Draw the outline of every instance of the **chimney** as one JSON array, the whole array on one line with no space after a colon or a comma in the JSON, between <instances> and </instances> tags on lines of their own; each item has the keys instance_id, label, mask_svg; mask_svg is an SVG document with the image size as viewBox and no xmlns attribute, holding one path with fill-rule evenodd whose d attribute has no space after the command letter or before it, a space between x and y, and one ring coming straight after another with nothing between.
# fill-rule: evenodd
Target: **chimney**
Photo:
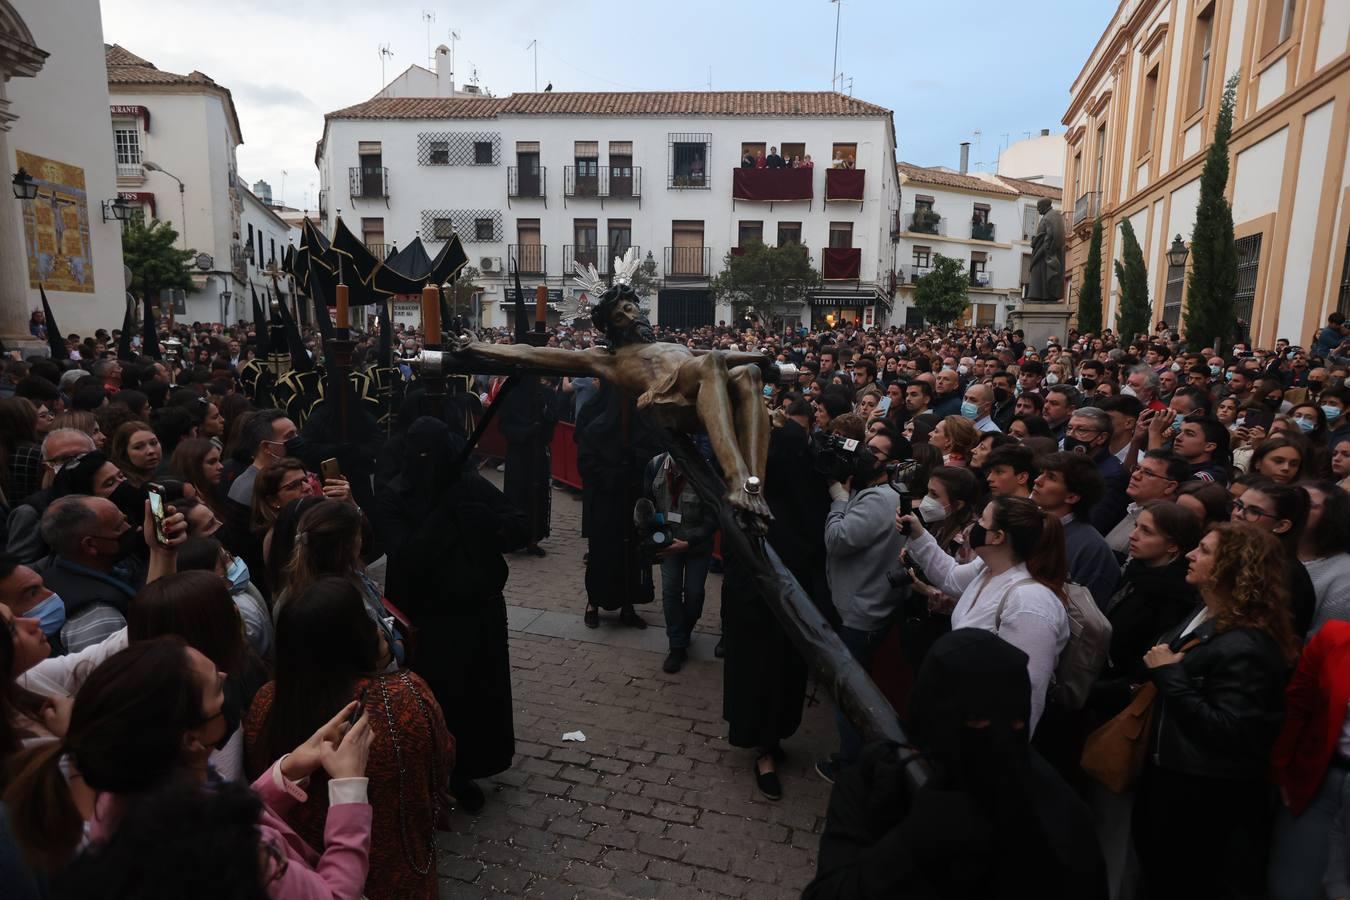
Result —
<instances>
[{"instance_id":1,"label":"chimney","mask_svg":"<svg viewBox=\"0 0 1350 900\"><path fill-rule=\"evenodd\" d=\"M1042 128L1040 131L1040 136L1045 137L1050 135L1050 128Z\"/></svg>"},{"instance_id":2,"label":"chimney","mask_svg":"<svg viewBox=\"0 0 1350 900\"><path fill-rule=\"evenodd\" d=\"M960 163L959 172L964 175L968 173L969 160L970 142L961 142L960 147Z\"/></svg>"},{"instance_id":3,"label":"chimney","mask_svg":"<svg viewBox=\"0 0 1350 900\"><path fill-rule=\"evenodd\" d=\"M442 44L436 48L436 62L437 96L444 97L450 97L454 94L453 79L453 73L450 69L450 50L446 45Z\"/></svg>"}]
</instances>

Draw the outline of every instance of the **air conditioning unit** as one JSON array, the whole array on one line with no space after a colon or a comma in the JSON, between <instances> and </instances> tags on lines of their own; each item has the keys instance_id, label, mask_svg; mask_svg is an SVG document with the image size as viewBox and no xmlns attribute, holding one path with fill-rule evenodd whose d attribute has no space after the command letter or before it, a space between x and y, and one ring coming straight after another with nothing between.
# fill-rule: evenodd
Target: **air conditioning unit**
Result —
<instances>
[{"instance_id":1,"label":"air conditioning unit","mask_svg":"<svg viewBox=\"0 0 1350 900\"><path fill-rule=\"evenodd\" d=\"M482 273L500 273L502 270L501 258L485 256L481 258L479 268Z\"/></svg>"}]
</instances>

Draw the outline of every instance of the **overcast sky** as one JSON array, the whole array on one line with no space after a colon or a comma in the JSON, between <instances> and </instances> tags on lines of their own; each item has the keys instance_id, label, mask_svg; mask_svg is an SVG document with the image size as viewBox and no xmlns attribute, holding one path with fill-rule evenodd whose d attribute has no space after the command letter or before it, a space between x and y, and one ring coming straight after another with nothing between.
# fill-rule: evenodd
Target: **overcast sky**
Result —
<instances>
[{"instance_id":1,"label":"overcast sky","mask_svg":"<svg viewBox=\"0 0 1350 900\"><path fill-rule=\"evenodd\" d=\"M498 0L488 3L381 0L102 0L104 37L170 72L202 71L233 92L245 139L237 154L244 180L266 179L280 198L292 206L313 208L318 183L313 154L326 112L366 100L381 88L380 45L387 43L394 54L384 65L389 79L413 63L427 65L428 35L423 10L434 11L430 44L447 43L452 28L462 36L455 46L456 82L464 82L476 68L481 86L499 96L534 89L534 52L525 47L538 38L538 87L551 82L556 90L707 90L763 90L827 90L831 84L836 6L827 0L780 0L776 3L697 0L621 3L586 0ZM839 31L839 66L856 97L893 109L901 159L921 165L957 165L959 142L972 140L971 168L992 172L1000 147L1046 127L1058 134L1070 86L1117 5L1109 0L938 0L845 0Z\"/></svg>"}]
</instances>

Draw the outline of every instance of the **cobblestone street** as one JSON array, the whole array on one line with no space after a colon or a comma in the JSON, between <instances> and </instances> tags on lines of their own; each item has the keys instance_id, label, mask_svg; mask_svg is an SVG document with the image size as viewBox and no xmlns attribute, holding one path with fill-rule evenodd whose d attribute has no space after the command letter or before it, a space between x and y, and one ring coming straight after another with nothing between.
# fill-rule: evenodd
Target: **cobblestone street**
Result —
<instances>
[{"instance_id":1,"label":"cobblestone street","mask_svg":"<svg viewBox=\"0 0 1350 900\"><path fill-rule=\"evenodd\" d=\"M813 773L814 760L833 749L834 733L827 699L808 706L800 732L784 744L789 758L779 769L785 788L782 801L766 801L754 788L752 751L729 746L721 713L721 663L712 656L719 629L720 576L710 576L707 604L687 665L675 676L660 671L666 645L659 601L640 609L650 626L644 631L622 628L605 612L599 630L585 629L580 502L565 490L553 491L552 536L543 543L548 557L510 554L511 575L506 594L510 617L517 754L513 768L482 784L489 798L478 816L455 813L452 832L440 835L442 897L469 898L496 895L539 897L795 897L812 876L829 787ZM584 731L586 742L563 742L563 732ZM483 473L499 483L500 475L486 468Z\"/></svg>"}]
</instances>

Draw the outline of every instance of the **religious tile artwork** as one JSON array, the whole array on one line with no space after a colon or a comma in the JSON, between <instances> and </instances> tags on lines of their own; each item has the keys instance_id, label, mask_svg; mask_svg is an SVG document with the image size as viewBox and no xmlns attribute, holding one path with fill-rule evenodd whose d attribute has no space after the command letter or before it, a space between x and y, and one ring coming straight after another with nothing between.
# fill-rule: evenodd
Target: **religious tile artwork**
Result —
<instances>
[{"instance_id":1,"label":"religious tile artwork","mask_svg":"<svg viewBox=\"0 0 1350 900\"><path fill-rule=\"evenodd\" d=\"M89 213L83 168L20 151L16 151L16 161L36 182L38 189L36 199L23 203L24 232L30 287L37 288L41 283L47 290L87 293L95 291Z\"/></svg>"}]
</instances>

